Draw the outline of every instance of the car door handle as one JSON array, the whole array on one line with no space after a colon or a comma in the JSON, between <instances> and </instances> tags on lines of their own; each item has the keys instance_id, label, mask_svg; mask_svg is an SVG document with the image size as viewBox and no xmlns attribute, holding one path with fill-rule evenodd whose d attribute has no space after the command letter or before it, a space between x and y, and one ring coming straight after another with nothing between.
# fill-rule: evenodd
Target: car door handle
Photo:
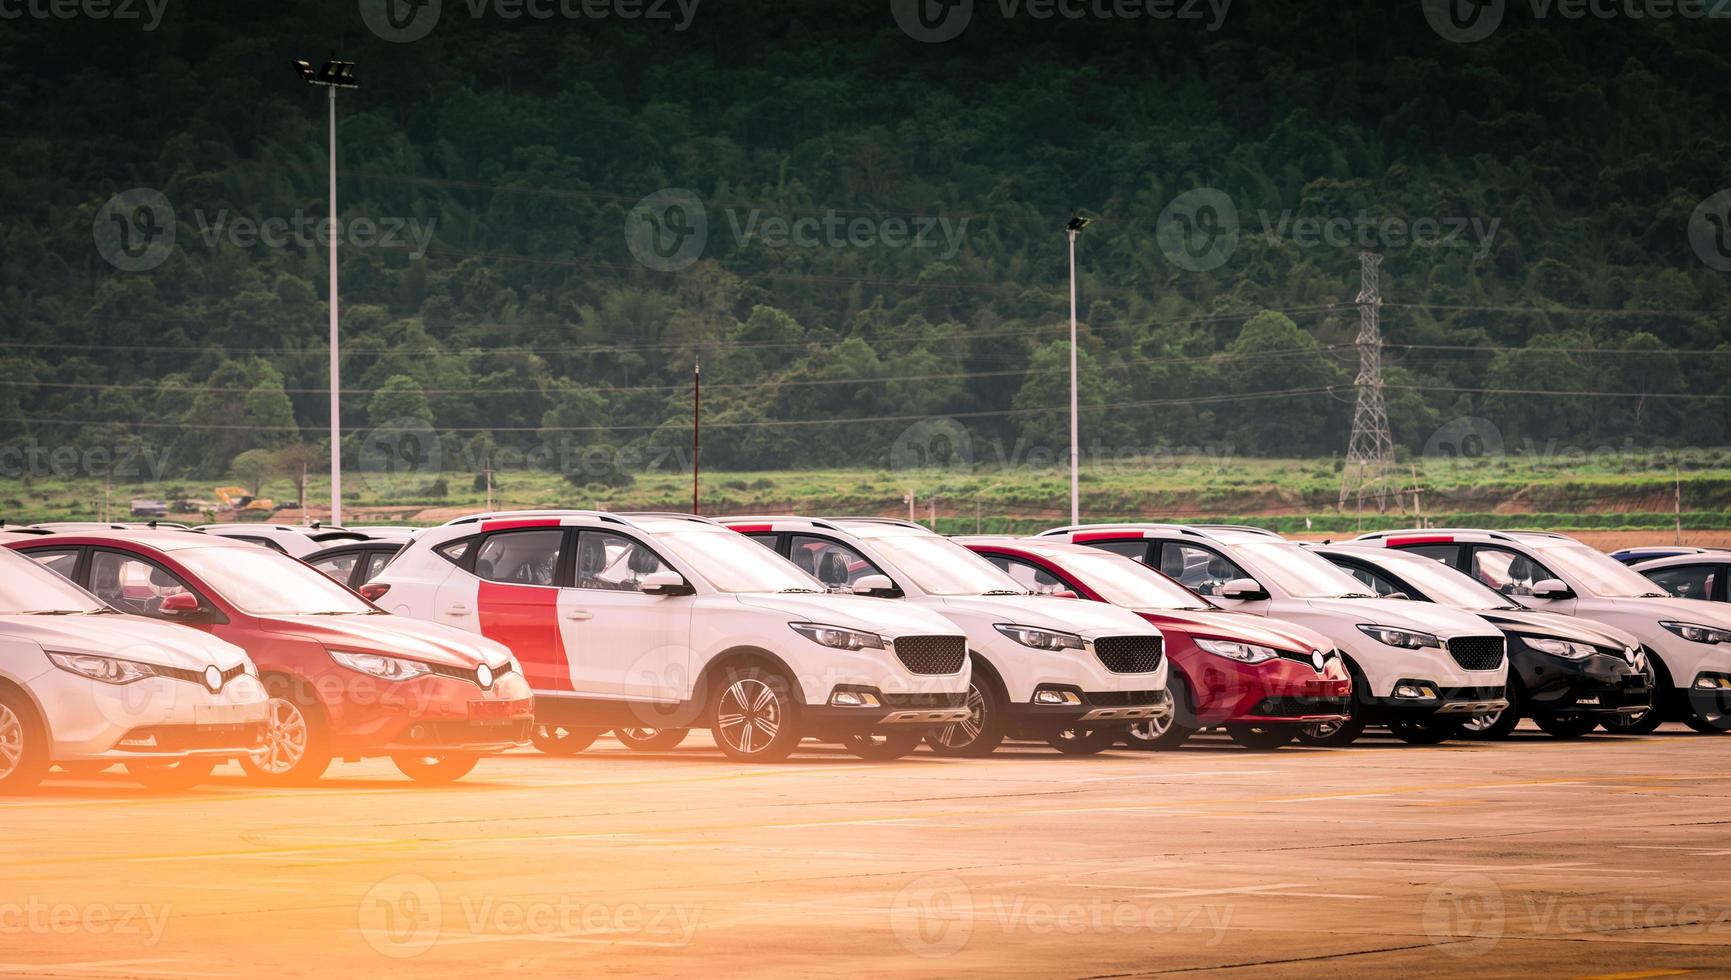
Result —
<instances>
[{"instance_id":1,"label":"car door handle","mask_svg":"<svg viewBox=\"0 0 1731 980\"><path fill-rule=\"evenodd\" d=\"M460 604L453 604L446 609L447 614L453 616L465 616L469 614L469 609L466 605Z\"/></svg>"},{"instance_id":2,"label":"car door handle","mask_svg":"<svg viewBox=\"0 0 1731 980\"><path fill-rule=\"evenodd\" d=\"M573 609L566 612L566 618L581 621L590 620L594 618L594 614L592 611L583 609Z\"/></svg>"}]
</instances>

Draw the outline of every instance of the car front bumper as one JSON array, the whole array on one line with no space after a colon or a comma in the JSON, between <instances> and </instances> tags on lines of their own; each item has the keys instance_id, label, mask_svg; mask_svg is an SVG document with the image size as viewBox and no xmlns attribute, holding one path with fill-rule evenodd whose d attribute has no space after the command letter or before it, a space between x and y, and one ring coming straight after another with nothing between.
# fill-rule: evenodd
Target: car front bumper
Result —
<instances>
[{"instance_id":1,"label":"car front bumper","mask_svg":"<svg viewBox=\"0 0 1731 980\"><path fill-rule=\"evenodd\" d=\"M57 669L42 674L30 686L50 729L50 757L55 761L107 760L167 760L197 757L226 759L249 753L260 744L268 713L268 699L261 683L246 673L229 679L220 691L214 693L201 684L158 676L124 685L103 684Z\"/></svg>"}]
</instances>

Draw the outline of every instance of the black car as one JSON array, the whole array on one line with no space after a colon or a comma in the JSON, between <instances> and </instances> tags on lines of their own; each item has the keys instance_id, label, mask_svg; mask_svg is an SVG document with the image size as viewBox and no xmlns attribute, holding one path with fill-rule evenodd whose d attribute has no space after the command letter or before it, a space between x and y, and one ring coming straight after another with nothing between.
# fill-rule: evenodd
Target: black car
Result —
<instances>
[{"instance_id":1,"label":"black car","mask_svg":"<svg viewBox=\"0 0 1731 980\"><path fill-rule=\"evenodd\" d=\"M1461 723L1464 737L1503 738L1515 728L1521 717L1530 717L1540 729L1556 737L1578 737L1592 730L1602 720L1644 711L1651 706L1652 690L1644 654L1633 637L1591 621L1527 609L1470 577L1427 557L1378 547L1323 545L1311 548L1383 596L1439 603L1474 613L1501 629L1508 639L1509 666L1508 709Z\"/></svg>"},{"instance_id":2,"label":"black car","mask_svg":"<svg viewBox=\"0 0 1731 980\"><path fill-rule=\"evenodd\" d=\"M357 591L380 573L406 545L406 540L369 539L360 541L349 541L329 547L305 556L302 560L335 580Z\"/></svg>"}]
</instances>

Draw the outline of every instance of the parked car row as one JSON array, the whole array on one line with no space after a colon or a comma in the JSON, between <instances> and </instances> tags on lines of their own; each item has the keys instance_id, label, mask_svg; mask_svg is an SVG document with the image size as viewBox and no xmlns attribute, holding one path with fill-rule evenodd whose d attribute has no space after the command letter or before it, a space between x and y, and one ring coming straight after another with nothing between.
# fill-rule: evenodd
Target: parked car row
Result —
<instances>
[{"instance_id":1,"label":"parked car row","mask_svg":"<svg viewBox=\"0 0 1731 980\"><path fill-rule=\"evenodd\" d=\"M1505 736L1525 717L1553 736L1648 731L1670 717L1707 733L1731 729L1731 611L1724 607L1727 552L1690 552L1629 566L1559 534L1465 530L1378 532L1339 544L1298 544L1261 529L1216 525L1122 524L1057 528L1032 537L944 537L912 522L880 518L728 517L556 510L476 514L431 529L366 531L241 524L199 529L65 524L0 531L0 790L31 786L52 766L77 773L120 763L149 786L190 786L230 758L263 783L317 780L334 761L386 756L417 781L459 779L483 756L528 743L556 756L578 753L609 729L630 749L665 750L702 726L730 759L782 760L807 738L839 743L864 759L894 759L924 744L939 755L986 756L1007 740L1040 742L1069 755L1122 746L1168 749L1211 727L1249 748L1348 744L1373 725L1412 743Z\"/></svg>"}]
</instances>

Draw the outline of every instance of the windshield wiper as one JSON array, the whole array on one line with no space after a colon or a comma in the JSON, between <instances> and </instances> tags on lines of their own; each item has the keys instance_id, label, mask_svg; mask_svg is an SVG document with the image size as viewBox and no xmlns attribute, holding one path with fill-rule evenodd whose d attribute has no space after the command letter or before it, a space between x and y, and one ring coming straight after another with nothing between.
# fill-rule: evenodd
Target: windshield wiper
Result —
<instances>
[{"instance_id":1,"label":"windshield wiper","mask_svg":"<svg viewBox=\"0 0 1731 980\"><path fill-rule=\"evenodd\" d=\"M779 594L821 594L819 590L801 587L793 587L779 590Z\"/></svg>"},{"instance_id":2,"label":"windshield wiper","mask_svg":"<svg viewBox=\"0 0 1731 980\"><path fill-rule=\"evenodd\" d=\"M1379 597L1374 594L1368 593L1360 593L1355 592L1338 595L1336 598L1347 599L1374 599Z\"/></svg>"},{"instance_id":3,"label":"windshield wiper","mask_svg":"<svg viewBox=\"0 0 1731 980\"><path fill-rule=\"evenodd\" d=\"M20 614L24 615L47 616L65 616L85 614L86 610L48 609L40 610L27 610Z\"/></svg>"},{"instance_id":4,"label":"windshield wiper","mask_svg":"<svg viewBox=\"0 0 1731 980\"><path fill-rule=\"evenodd\" d=\"M988 590L979 594L983 596L1029 596L1037 594L1029 591L997 589L995 590Z\"/></svg>"}]
</instances>

